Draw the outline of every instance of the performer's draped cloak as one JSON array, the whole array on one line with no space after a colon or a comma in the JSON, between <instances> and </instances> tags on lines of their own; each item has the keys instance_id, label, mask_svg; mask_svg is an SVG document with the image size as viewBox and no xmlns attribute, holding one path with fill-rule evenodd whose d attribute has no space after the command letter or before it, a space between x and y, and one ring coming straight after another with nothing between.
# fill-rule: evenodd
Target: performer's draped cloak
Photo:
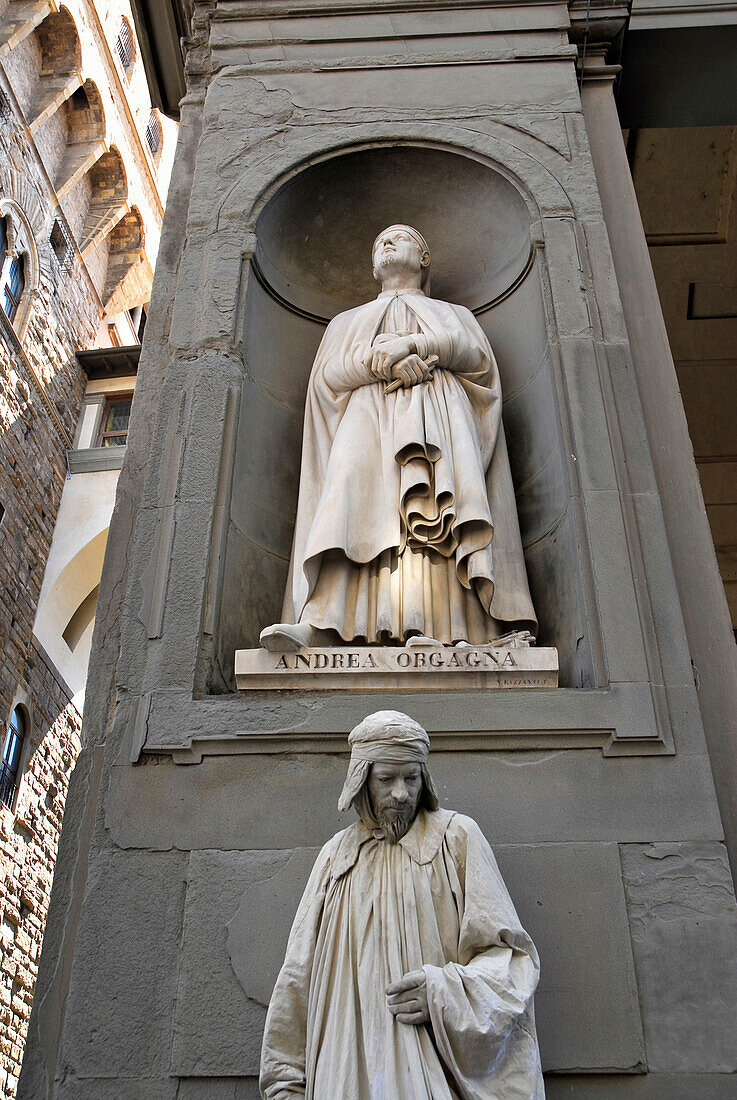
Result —
<instances>
[{"instance_id":1,"label":"performer's draped cloak","mask_svg":"<svg viewBox=\"0 0 737 1100\"><path fill-rule=\"evenodd\" d=\"M375 837L360 821L333 838L320 852L295 918L283 966L270 1002L263 1045L260 1087L264 1100L282 1100L301 1095L313 1100L543 1100L544 1092L535 1031L532 999L540 968L534 945L521 926L490 849L478 826L469 818L445 810L421 811L408 833L395 845ZM425 972L431 1023L419 1026L399 1023L387 1008L386 986L418 968Z\"/></svg>"},{"instance_id":2,"label":"performer's draped cloak","mask_svg":"<svg viewBox=\"0 0 737 1100\"><path fill-rule=\"evenodd\" d=\"M449 644L462 639L480 644L513 628L536 629L523 558L513 489L501 426L501 394L498 371L489 343L472 314L462 307L427 298L421 291L384 292L374 301L338 316L328 326L314 362L307 394L298 507L290 571L283 611L284 622L310 621L316 628L336 631L343 639L385 642L419 632ZM364 362L377 333L415 333L438 361L429 382L386 394L384 382L374 380Z\"/></svg>"}]
</instances>

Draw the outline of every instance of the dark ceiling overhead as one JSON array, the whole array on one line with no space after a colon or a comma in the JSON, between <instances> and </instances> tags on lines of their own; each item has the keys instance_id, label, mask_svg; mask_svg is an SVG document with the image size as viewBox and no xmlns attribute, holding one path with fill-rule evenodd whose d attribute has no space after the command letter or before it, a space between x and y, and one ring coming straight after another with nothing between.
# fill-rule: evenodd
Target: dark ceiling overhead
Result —
<instances>
[{"instance_id":1,"label":"dark ceiling overhead","mask_svg":"<svg viewBox=\"0 0 737 1100\"><path fill-rule=\"evenodd\" d=\"M181 39L188 36L193 7L193 0L131 0L136 29L153 105L170 117L179 120L179 104L186 91Z\"/></svg>"}]
</instances>

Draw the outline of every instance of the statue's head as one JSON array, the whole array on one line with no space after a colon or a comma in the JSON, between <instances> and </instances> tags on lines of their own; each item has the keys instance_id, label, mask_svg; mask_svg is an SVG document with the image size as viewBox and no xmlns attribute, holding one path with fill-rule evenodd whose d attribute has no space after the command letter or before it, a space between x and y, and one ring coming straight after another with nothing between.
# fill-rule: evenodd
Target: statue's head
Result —
<instances>
[{"instance_id":1,"label":"statue's head","mask_svg":"<svg viewBox=\"0 0 737 1100\"><path fill-rule=\"evenodd\" d=\"M405 714L395 711L380 711L366 717L349 735L351 756L348 773L338 804L340 810L346 810L354 804L365 826L382 830L388 842L396 842L406 833L421 808L433 811L438 808L438 800L427 766L430 743L428 734L418 723Z\"/></svg>"},{"instance_id":2,"label":"statue's head","mask_svg":"<svg viewBox=\"0 0 737 1100\"><path fill-rule=\"evenodd\" d=\"M383 284L389 274L405 273L414 280L419 280L419 285L424 289L429 278L430 254L426 241L420 233L411 226L399 224L386 228L377 236L372 249L372 261L374 278Z\"/></svg>"}]
</instances>

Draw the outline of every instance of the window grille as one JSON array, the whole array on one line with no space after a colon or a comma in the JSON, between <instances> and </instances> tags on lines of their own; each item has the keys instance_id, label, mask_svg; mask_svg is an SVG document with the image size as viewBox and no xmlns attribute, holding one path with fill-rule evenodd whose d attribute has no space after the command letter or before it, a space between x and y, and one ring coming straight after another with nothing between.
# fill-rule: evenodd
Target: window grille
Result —
<instances>
[{"instance_id":1,"label":"window grille","mask_svg":"<svg viewBox=\"0 0 737 1100\"><path fill-rule=\"evenodd\" d=\"M15 319L25 285L25 256L21 254L12 258L9 264L3 288L3 299L2 303L4 311L11 322Z\"/></svg>"},{"instance_id":2,"label":"window grille","mask_svg":"<svg viewBox=\"0 0 737 1100\"><path fill-rule=\"evenodd\" d=\"M160 149L163 136L163 132L161 123L156 114L152 111L149 117L146 132L146 141L152 156L155 158Z\"/></svg>"},{"instance_id":3,"label":"window grille","mask_svg":"<svg viewBox=\"0 0 737 1100\"><path fill-rule=\"evenodd\" d=\"M50 241L53 250L62 269L66 269L71 257L71 244L63 226L58 221L54 221L51 232Z\"/></svg>"},{"instance_id":4,"label":"window grille","mask_svg":"<svg viewBox=\"0 0 737 1100\"><path fill-rule=\"evenodd\" d=\"M17 706L12 712L0 767L0 801L12 809L18 785L18 780L26 732L26 721L22 710Z\"/></svg>"},{"instance_id":5,"label":"window grille","mask_svg":"<svg viewBox=\"0 0 737 1100\"><path fill-rule=\"evenodd\" d=\"M127 20L123 19L121 23L115 46L120 62L125 72L128 73L132 67L135 57L135 43L132 30Z\"/></svg>"},{"instance_id":6,"label":"window grille","mask_svg":"<svg viewBox=\"0 0 737 1100\"><path fill-rule=\"evenodd\" d=\"M132 401L132 394L110 399L105 404L97 446L102 447L126 446Z\"/></svg>"}]
</instances>

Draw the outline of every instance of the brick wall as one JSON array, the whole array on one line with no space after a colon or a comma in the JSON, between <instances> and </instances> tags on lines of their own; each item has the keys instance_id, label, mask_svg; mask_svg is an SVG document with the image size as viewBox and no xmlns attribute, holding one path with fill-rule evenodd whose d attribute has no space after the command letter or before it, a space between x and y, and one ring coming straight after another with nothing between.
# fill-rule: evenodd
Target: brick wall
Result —
<instances>
[{"instance_id":1,"label":"brick wall","mask_svg":"<svg viewBox=\"0 0 737 1100\"><path fill-rule=\"evenodd\" d=\"M86 174L70 189L61 201L61 206L73 234L77 239L81 235L89 207L91 192L90 182Z\"/></svg>"},{"instance_id":2,"label":"brick wall","mask_svg":"<svg viewBox=\"0 0 737 1100\"><path fill-rule=\"evenodd\" d=\"M31 35L18 44L4 60L3 64L7 75L22 110L28 116L36 96L42 61L40 45L35 36Z\"/></svg>"},{"instance_id":3,"label":"brick wall","mask_svg":"<svg viewBox=\"0 0 737 1100\"><path fill-rule=\"evenodd\" d=\"M35 143L51 180L54 180L63 159L66 149L68 131L66 113L63 109L54 113L49 119L44 122L35 135Z\"/></svg>"},{"instance_id":4,"label":"brick wall","mask_svg":"<svg viewBox=\"0 0 737 1100\"><path fill-rule=\"evenodd\" d=\"M15 811L0 804L0 938L3 947L0 968L0 1097L14 1096L31 1004L68 781L80 746L80 716L64 683L33 636L33 624L66 474L65 440L35 389L32 370L63 428L73 439L86 381L74 357L75 348L93 345L101 308L80 268L61 272L49 240L54 208L44 202L44 182L19 127L9 118L0 129L0 197L11 197L23 208L32 225L39 254L39 280L19 352L4 316L0 316L0 502L4 510L0 526L0 736L4 745L8 720L14 705L21 701L30 716L29 741ZM22 174L7 169L21 164Z\"/></svg>"},{"instance_id":5,"label":"brick wall","mask_svg":"<svg viewBox=\"0 0 737 1100\"><path fill-rule=\"evenodd\" d=\"M10 711L5 689L15 680L31 701L32 719L29 753L14 812L0 805L0 936L2 940L2 961L0 965L0 1096L11 1097L15 1094L38 965L69 776L79 751L81 718L43 655L34 645L28 646L18 630L12 658L0 669L0 696L4 713ZM3 607L3 632L7 625L7 611Z\"/></svg>"},{"instance_id":6,"label":"brick wall","mask_svg":"<svg viewBox=\"0 0 737 1100\"><path fill-rule=\"evenodd\" d=\"M14 704L22 701L30 716L29 743L15 811L0 805L0 924L3 946L0 980L0 1096L13 1096L19 1070L49 897L68 779L79 749L80 716L56 672L32 636L33 621L66 472L63 444L36 394L24 365L0 334L0 501L4 509L0 532L0 715L4 728ZM66 412L63 418L71 428L82 396L82 378L64 362L65 349L48 316L31 320L35 343L48 356L45 376Z\"/></svg>"}]
</instances>

